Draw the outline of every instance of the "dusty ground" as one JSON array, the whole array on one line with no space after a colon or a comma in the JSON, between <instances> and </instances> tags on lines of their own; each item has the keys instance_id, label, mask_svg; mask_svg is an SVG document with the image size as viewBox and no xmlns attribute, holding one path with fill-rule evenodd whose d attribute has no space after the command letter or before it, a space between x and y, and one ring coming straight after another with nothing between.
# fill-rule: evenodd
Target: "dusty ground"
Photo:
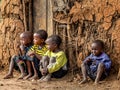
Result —
<instances>
[{"instance_id":1,"label":"dusty ground","mask_svg":"<svg viewBox=\"0 0 120 90\"><path fill-rule=\"evenodd\" d=\"M24 80L26 81L21 80L17 80L17 78L19 74L19 73L16 72L14 76L14 78L5 80L1 78L3 78L3 77L6 73L6 71L1 71L0 76L0 90L120 90L120 84L119 86L120 81L116 80L116 75L112 75L106 79L107 80L102 81L102 84L96 85L95 86L91 80L88 83L81 85L78 84L78 81L71 79L71 74L69 74L61 79L51 79L53 80L49 82L45 82L39 83L36 81L30 81Z\"/></svg>"}]
</instances>

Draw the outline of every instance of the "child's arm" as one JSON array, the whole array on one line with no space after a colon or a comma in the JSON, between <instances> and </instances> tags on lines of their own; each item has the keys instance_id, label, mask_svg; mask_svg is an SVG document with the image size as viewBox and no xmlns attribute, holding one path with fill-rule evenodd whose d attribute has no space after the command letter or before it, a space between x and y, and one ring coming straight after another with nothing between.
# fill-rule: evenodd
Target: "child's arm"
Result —
<instances>
[{"instance_id":1,"label":"child's arm","mask_svg":"<svg viewBox=\"0 0 120 90\"><path fill-rule=\"evenodd\" d=\"M42 56L36 53L33 54L40 60L42 59Z\"/></svg>"},{"instance_id":2,"label":"child's arm","mask_svg":"<svg viewBox=\"0 0 120 90\"><path fill-rule=\"evenodd\" d=\"M92 62L91 55L87 57L86 57L84 61L83 62L83 63L87 63Z\"/></svg>"},{"instance_id":3,"label":"child's arm","mask_svg":"<svg viewBox=\"0 0 120 90\"><path fill-rule=\"evenodd\" d=\"M41 60L40 61L40 70L42 74L44 74L48 71L46 71L47 67L49 64L49 57L47 56L43 56Z\"/></svg>"},{"instance_id":4,"label":"child's arm","mask_svg":"<svg viewBox=\"0 0 120 90\"><path fill-rule=\"evenodd\" d=\"M83 62L88 63L92 61L90 58L89 58L87 59Z\"/></svg>"},{"instance_id":5,"label":"child's arm","mask_svg":"<svg viewBox=\"0 0 120 90\"><path fill-rule=\"evenodd\" d=\"M27 53L28 56L36 56L40 61L42 57L41 55L36 53L36 46L34 44L34 47L33 45Z\"/></svg>"},{"instance_id":6,"label":"child's arm","mask_svg":"<svg viewBox=\"0 0 120 90\"><path fill-rule=\"evenodd\" d=\"M105 67L105 69L110 69L111 65L111 60L108 58L104 58L102 62L104 63Z\"/></svg>"},{"instance_id":7,"label":"child's arm","mask_svg":"<svg viewBox=\"0 0 120 90\"><path fill-rule=\"evenodd\" d=\"M25 55L26 51L25 52L25 47L22 45L21 44L19 48L20 54L21 55Z\"/></svg>"},{"instance_id":8,"label":"child's arm","mask_svg":"<svg viewBox=\"0 0 120 90\"><path fill-rule=\"evenodd\" d=\"M52 73L59 70L61 68L67 63L67 59L64 53L65 52L60 52L58 56L56 57L56 61L54 65L52 67L48 68L48 72L51 73Z\"/></svg>"},{"instance_id":9,"label":"child's arm","mask_svg":"<svg viewBox=\"0 0 120 90\"><path fill-rule=\"evenodd\" d=\"M27 52L27 55L30 56L35 55L35 52L30 50L30 51Z\"/></svg>"}]
</instances>

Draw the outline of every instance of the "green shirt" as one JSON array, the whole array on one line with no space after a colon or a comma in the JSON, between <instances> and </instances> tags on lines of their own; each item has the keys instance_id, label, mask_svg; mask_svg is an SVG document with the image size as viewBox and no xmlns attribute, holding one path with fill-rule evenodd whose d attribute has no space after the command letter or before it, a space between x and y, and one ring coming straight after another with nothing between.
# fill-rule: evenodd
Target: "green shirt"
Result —
<instances>
[{"instance_id":1,"label":"green shirt","mask_svg":"<svg viewBox=\"0 0 120 90\"><path fill-rule=\"evenodd\" d=\"M46 56L51 57L55 57L56 58L56 62L55 63L52 67L48 68L48 72L51 73L58 71L61 67L62 68L66 70L67 68L66 63L67 65L67 59L65 53L62 51L60 51L56 53L49 51L47 51L45 55Z\"/></svg>"}]
</instances>

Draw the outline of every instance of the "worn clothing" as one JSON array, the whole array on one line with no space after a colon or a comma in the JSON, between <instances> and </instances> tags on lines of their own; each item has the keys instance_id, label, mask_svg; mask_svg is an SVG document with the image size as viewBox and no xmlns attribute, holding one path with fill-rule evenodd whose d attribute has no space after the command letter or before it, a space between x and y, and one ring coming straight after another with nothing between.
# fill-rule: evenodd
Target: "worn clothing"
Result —
<instances>
[{"instance_id":1,"label":"worn clothing","mask_svg":"<svg viewBox=\"0 0 120 90\"><path fill-rule=\"evenodd\" d=\"M39 56L44 56L44 55L47 51L48 50L46 46L42 47L41 47L38 45L33 45L30 50L30 51L34 51L35 53L41 55Z\"/></svg>"},{"instance_id":2,"label":"worn clothing","mask_svg":"<svg viewBox=\"0 0 120 90\"><path fill-rule=\"evenodd\" d=\"M23 67L25 71L26 72L27 72L26 61L24 60L28 60L29 57L26 55L29 50L32 46L33 45L28 45L30 46L24 46L24 51L25 51L24 55L22 55L20 54L13 57L14 63L14 67L16 70L20 70L19 69L17 64L20 63L18 64L25 66Z\"/></svg>"},{"instance_id":3,"label":"worn clothing","mask_svg":"<svg viewBox=\"0 0 120 90\"><path fill-rule=\"evenodd\" d=\"M51 57L55 57L56 59L56 60L55 64L48 68L48 72L51 73L55 72L61 69L62 67L62 70L67 70L67 59L65 53L62 51L60 51L56 53L49 51L47 51L45 55L49 57L50 58Z\"/></svg>"},{"instance_id":4,"label":"worn clothing","mask_svg":"<svg viewBox=\"0 0 120 90\"><path fill-rule=\"evenodd\" d=\"M67 70L63 70L61 67L58 71L52 73L52 77L55 78L61 78L66 75L68 71Z\"/></svg>"},{"instance_id":5,"label":"worn clothing","mask_svg":"<svg viewBox=\"0 0 120 90\"><path fill-rule=\"evenodd\" d=\"M24 46L24 51L25 51L24 55L19 54L19 55L15 57L15 61L18 62L21 60L26 60L30 57L26 55L28 51L29 51L32 46L31 44L30 46L26 47L28 46Z\"/></svg>"},{"instance_id":6,"label":"worn clothing","mask_svg":"<svg viewBox=\"0 0 120 90\"><path fill-rule=\"evenodd\" d=\"M103 52L100 56L95 56L92 54L85 59L84 62L85 64L88 59L92 60L88 62L86 67L88 75L91 74L91 76L95 77L97 72L97 70L99 63L103 63L105 68L105 73L103 73L107 76L108 76L111 66L111 61L107 54Z\"/></svg>"},{"instance_id":7,"label":"worn clothing","mask_svg":"<svg viewBox=\"0 0 120 90\"><path fill-rule=\"evenodd\" d=\"M96 78L97 74L97 70L93 72L90 68L89 65L90 64L85 64L86 70L87 75L94 81ZM100 80L102 80L106 78L108 74L105 72L103 72L101 77Z\"/></svg>"}]
</instances>

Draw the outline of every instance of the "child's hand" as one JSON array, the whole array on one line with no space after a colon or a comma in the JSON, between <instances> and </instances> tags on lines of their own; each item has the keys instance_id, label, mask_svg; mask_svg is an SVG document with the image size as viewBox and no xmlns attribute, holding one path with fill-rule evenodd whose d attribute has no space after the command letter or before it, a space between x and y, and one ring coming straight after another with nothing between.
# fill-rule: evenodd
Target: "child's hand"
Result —
<instances>
[{"instance_id":1,"label":"child's hand","mask_svg":"<svg viewBox=\"0 0 120 90\"><path fill-rule=\"evenodd\" d=\"M20 52L20 54L23 55L25 54L25 47L22 45L19 46Z\"/></svg>"},{"instance_id":2,"label":"child's hand","mask_svg":"<svg viewBox=\"0 0 120 90\"><path fill-rule=\"evenodd\" d=\"M35 52L33 51L28 51L27 55L30 56L35 55Z\"/></svg>"},{"instance_id":3,"label":"child's hand","mask_svg":"<svg viewBox=\"0 0 120 90\"><path fill-rule=\"evenodd\" d=\"M43 68L45 69L41 69L41 71L42 75L46 75L48 72L47 68Z\"/></svg>"},{"instance_id":4,"label":"child's hand","mask_svg":"<svg viewBox=\"0 0 120 90\"><path fill-rule=\"evenodd\" d=\"M92 62L92 65L96 65L96 60Z\"/></svg>"},{"instance_id":5,"label":"child's hand","mask_svg":"<svg viewBox=\"0 0 120 90\"><path fill-rule=\"evenodd\" d=\"M89 57L86 61L87 64L89 62L92 61Z\"/></svg>"},{"instance_id":6,"label":"child's hand","mask_svg":"<svg viewBox=\"0 0 120 90\"><path fill-rule=\"evenodd\" d=\"M98 65L99 63L99 61L95 60L91 63L94 65Z\"/></svg>"}]
</instances>

